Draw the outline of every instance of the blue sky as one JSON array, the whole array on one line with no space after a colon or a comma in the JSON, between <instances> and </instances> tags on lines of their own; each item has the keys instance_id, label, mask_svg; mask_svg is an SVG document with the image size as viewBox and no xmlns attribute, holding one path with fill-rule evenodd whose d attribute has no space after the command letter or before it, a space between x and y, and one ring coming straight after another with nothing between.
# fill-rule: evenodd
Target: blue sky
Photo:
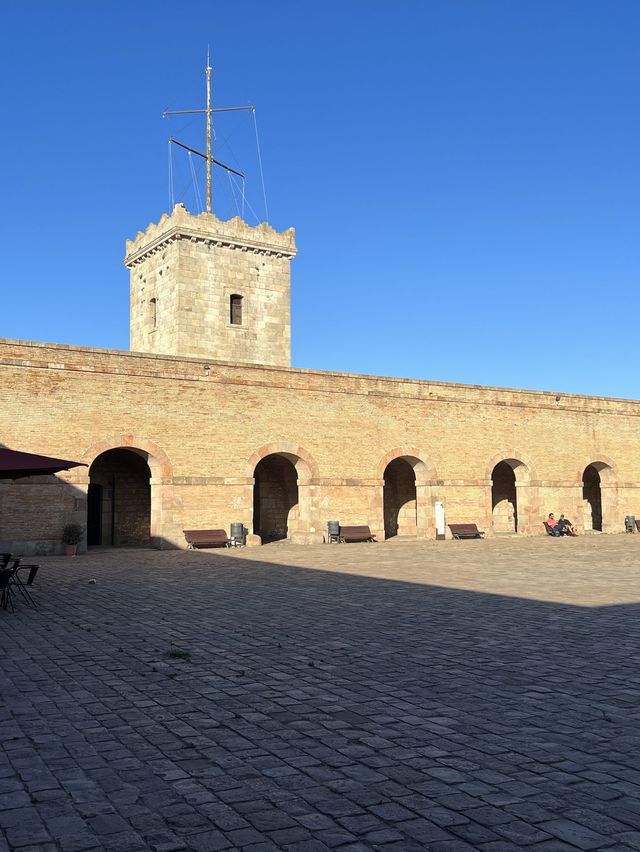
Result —
<instances>
[{"instance_id":1,"label":"blue sky","mask_svg":"<svg viewBox=\"0 0 640 852\"><path fill-rule=\"evenodd\" d=\"M640 5L634 0L430 0L310 2L29 2L4 7L0 41L2 92L0 265L2 285L0 336L115 348L128 348L128 274L122 264L125 241L169 208L167 138L171 134L200 149L205 141L202 119L161 119L162 110L201 106L207 44L211 44L217 105L256 104L270 221L278 230L295 225L299 254L293 265L293 364L300 367L637 398L640 199ZM222 116L216 125L216 150L220 158L247 171L247 198L261 220L265 214L250 113ZM196 202L187 156L174 155L174 194L195 212ZM227 175L215 174L214 207L223 218L236 214Z\"/></svg>"}]
</instances>

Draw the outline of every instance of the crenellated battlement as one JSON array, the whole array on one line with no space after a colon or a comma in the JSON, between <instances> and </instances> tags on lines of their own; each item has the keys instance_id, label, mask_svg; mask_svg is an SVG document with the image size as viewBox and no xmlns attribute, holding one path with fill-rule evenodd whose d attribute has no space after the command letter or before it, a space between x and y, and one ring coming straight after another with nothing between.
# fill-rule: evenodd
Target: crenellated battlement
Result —
<instances>
[{"instance_id":1,"label":"crenellated battlement","mask_svg":"<svg viewBox=\"0 0 640 852\"><path fill-rule=\"evenodd\" d=\"M260 254L271 254L281 257L293 258L296 254L295 231L292 227L282 232L278 232L266 222L251 226L238 216L225 221L218 218L215 214L204 212L195 216L187 211L183 204L177 203L171 214L164 214L157 223L150 223L144 231L139 231L134 239L126 241L125 265L129 268L133 267L145 257L177 239L185 239L202 242L220 247L235 248Z\"/></svg>"}]
</instances>

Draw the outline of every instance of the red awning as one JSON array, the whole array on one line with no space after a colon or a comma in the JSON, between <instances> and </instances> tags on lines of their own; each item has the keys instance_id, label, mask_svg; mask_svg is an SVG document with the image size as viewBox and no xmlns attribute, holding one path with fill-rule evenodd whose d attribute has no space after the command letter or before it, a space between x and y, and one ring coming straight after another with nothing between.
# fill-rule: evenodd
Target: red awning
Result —
<instances>
[{"instance_id":1,"label":"red awning","mask_svg":"<svg viewBox=\"0 0 640 852\"><path fill-rule=\"evenodd\" d=\"M0 479L13 479L30 476L51 474L77 466L86 466L84 463L12 450L4 447L0 447Z\"/></svg>"}]
</instances>

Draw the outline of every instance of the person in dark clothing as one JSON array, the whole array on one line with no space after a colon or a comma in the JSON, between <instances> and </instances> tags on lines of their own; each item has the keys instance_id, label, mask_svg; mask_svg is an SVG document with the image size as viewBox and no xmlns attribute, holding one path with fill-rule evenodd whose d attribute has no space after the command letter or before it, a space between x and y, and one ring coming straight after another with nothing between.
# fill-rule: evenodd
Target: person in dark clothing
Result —
<instances>
[{"instance_id":1,"label":"person in dark clothing","mask_svg":"<svg viewBox=\"0 0 640 852\"><path fill-rule=\"evenodd\" d=\"M576 533L570 521L562 514L561 514L560 518L557 523L557 527L560 535L564 535L575 536Z\"/></svg>"}]
</instances>

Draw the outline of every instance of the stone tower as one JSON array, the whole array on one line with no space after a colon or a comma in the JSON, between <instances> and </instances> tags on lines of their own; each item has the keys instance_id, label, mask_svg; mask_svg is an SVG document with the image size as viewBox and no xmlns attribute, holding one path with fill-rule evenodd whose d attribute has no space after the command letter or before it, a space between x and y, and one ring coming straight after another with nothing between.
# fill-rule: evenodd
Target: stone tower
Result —
<instances>
[{"instance_id":1,"label":"stone tower","mask_svg":"<svg viewBox=\"0 0 640 852\"><path fill-rule=\"evenodd\" d=\"M238 217L223 222L210 212L193 216L179 203L170 215L165 215L126 244L125 264L130 271L130 347L132 351L276 366L290 366L290 262L296 253L294 228L279 233L265 223L252 228Z\"/></svg>"}]
</instances>

